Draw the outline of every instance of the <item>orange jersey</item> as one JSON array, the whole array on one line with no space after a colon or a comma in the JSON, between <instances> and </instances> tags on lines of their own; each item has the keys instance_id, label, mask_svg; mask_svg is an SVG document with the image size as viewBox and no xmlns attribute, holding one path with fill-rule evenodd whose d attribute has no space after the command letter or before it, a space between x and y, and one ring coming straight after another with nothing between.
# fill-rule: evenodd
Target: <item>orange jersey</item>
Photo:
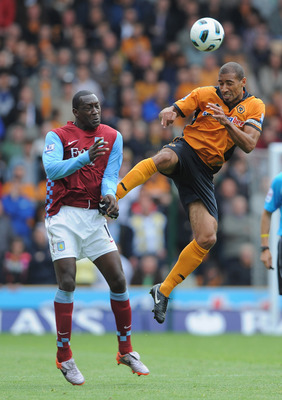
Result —
<instances>
[{"instance_id":1,"label":"orange jersey","mask_svg":"<svg viewBox=\"0 0 282 400\"><path fill-rule=\"evenodd\" d=\"M237 127L242 130L245 125L249 125L261 132L262 130L262 125L265 113L265 104L259 99L245 91L243 98L238 104L231 108L223 101L220 91L218 87L209 86L207 87L201 87L194 90L186 96L173 104L182 117L186 117L195 111L194 117L192 123L184 127L183 134L184 138L187 142L196 152L201 159L211 168L220 168L227 159L229 159L233 151L235 144L229 135L227 129L212 117L210 109L206 107L208 103L216 104L222 107L227 118Z\"/></svg>"}]
</instances>

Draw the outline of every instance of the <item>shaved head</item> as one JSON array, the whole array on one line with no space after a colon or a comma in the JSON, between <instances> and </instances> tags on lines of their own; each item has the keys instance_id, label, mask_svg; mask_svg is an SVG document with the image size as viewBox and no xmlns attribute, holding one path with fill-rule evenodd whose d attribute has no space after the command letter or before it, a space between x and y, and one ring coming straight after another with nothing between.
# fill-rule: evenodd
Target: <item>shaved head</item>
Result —
<instances>
[{"instance_id":1,"label":"shaved head","mask_svg":"<svg viewBox=\"0 0 282 400\"><path fill-rule=\"evenodd\" d=\"M223 75L231 73L234 73L237 79L240 81L245 77L245 73L243 67L239 64L235 62L228 62L221 67L219 71L219 75Z\"/></svg>"}]
</instances>

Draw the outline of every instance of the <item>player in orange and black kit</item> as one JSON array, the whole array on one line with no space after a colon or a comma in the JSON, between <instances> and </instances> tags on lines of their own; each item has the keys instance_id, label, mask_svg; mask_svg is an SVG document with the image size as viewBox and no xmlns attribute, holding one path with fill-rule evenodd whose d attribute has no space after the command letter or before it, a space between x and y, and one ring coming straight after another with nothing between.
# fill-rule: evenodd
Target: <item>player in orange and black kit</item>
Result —
<instances>
[{"instance_id":1,"label":"player in orange and black kit","mask_svg":"<svg viewBox=\"0 0 282 400\"><path fill-rule=\"evenodd\" d=\"M158 171L173 179L178 189L181 201L188 214L194 238L182 251L175 265L162 284L155 285L150 292L154 300L154 318L160 323L164 323L169 295L173 289L201 264L202 260L216 242L218 213L214 192L213 176L231 156L236 146L240 147L244 152L249 153L254 149L261 133L265 110L265 105L261 100L249 94L245 89L246 79L242 65L230 61L219 69L218 87L202 87L194 90L184 98L177 101L171 106L163 109L159 115L161 124L164 128L172 124L179 116L186 117L194 112L194 117L191 124L184 127L183 136L175 139L152 158L145 159L135 166L123 179L119 184L116 195L118 200L122 198L133 188L147 181L152 175Z\"/></svg>"}]
</instances>

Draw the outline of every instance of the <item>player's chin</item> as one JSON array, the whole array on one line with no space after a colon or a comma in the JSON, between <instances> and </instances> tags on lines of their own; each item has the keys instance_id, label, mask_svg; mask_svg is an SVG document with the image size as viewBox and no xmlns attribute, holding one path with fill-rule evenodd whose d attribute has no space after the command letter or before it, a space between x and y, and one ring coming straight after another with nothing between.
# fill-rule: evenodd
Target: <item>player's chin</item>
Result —
<instances>
[{"instance_id":1,"label":"player's chin","mask_svg":"<svg viewBox=\"0 0 282 400\"><path fill-rule=\"evenodd\" d=\"M231 99L231 97L227 95L226 96L222 95L222 97L225 103L229 103Z\"/></svg>"},{"instance_id":2,"label":"player's chin","mask_svg":"<svg viewBox=\"0 0 282 400\"><path fill-rule=\"evenodd\" d=\"M100 124L100 119L98 120L96 119L90 122L90 124L92 129L96 129Z\"/></svg>"}]
</instances>

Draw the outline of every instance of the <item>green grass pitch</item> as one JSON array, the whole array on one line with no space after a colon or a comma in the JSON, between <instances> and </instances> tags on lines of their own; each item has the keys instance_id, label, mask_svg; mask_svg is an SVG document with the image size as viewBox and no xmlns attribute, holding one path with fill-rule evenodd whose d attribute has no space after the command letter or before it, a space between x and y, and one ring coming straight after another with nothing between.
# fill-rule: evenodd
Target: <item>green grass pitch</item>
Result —
<instances>
[{"instance_id":1,"label":"green grass pitch","mask_svg":"<svg viewBox=\"0 0 282 400\"><path fill-rule=\"evenodd\" d=\"M117 340L114 333L102 336L95 336L88 334L74 334L71 341L75 359L86 380L84 386L71 386L55 366L55 335L34 336L30 335L14 336L7 334L0 334L0 400L63 400L117 400L121 399L146 400L206 399L211 400L275 400L282 399L282 337L256 335L248 337L234 334L208 337L203 337L172 333L158 334L152 333L134 334L132 338L134 349L140 353L142 361L148 366L151 372L149 376L141 376L133 375L128 367L116 364Z\"/></svg>"}]
</instances>

